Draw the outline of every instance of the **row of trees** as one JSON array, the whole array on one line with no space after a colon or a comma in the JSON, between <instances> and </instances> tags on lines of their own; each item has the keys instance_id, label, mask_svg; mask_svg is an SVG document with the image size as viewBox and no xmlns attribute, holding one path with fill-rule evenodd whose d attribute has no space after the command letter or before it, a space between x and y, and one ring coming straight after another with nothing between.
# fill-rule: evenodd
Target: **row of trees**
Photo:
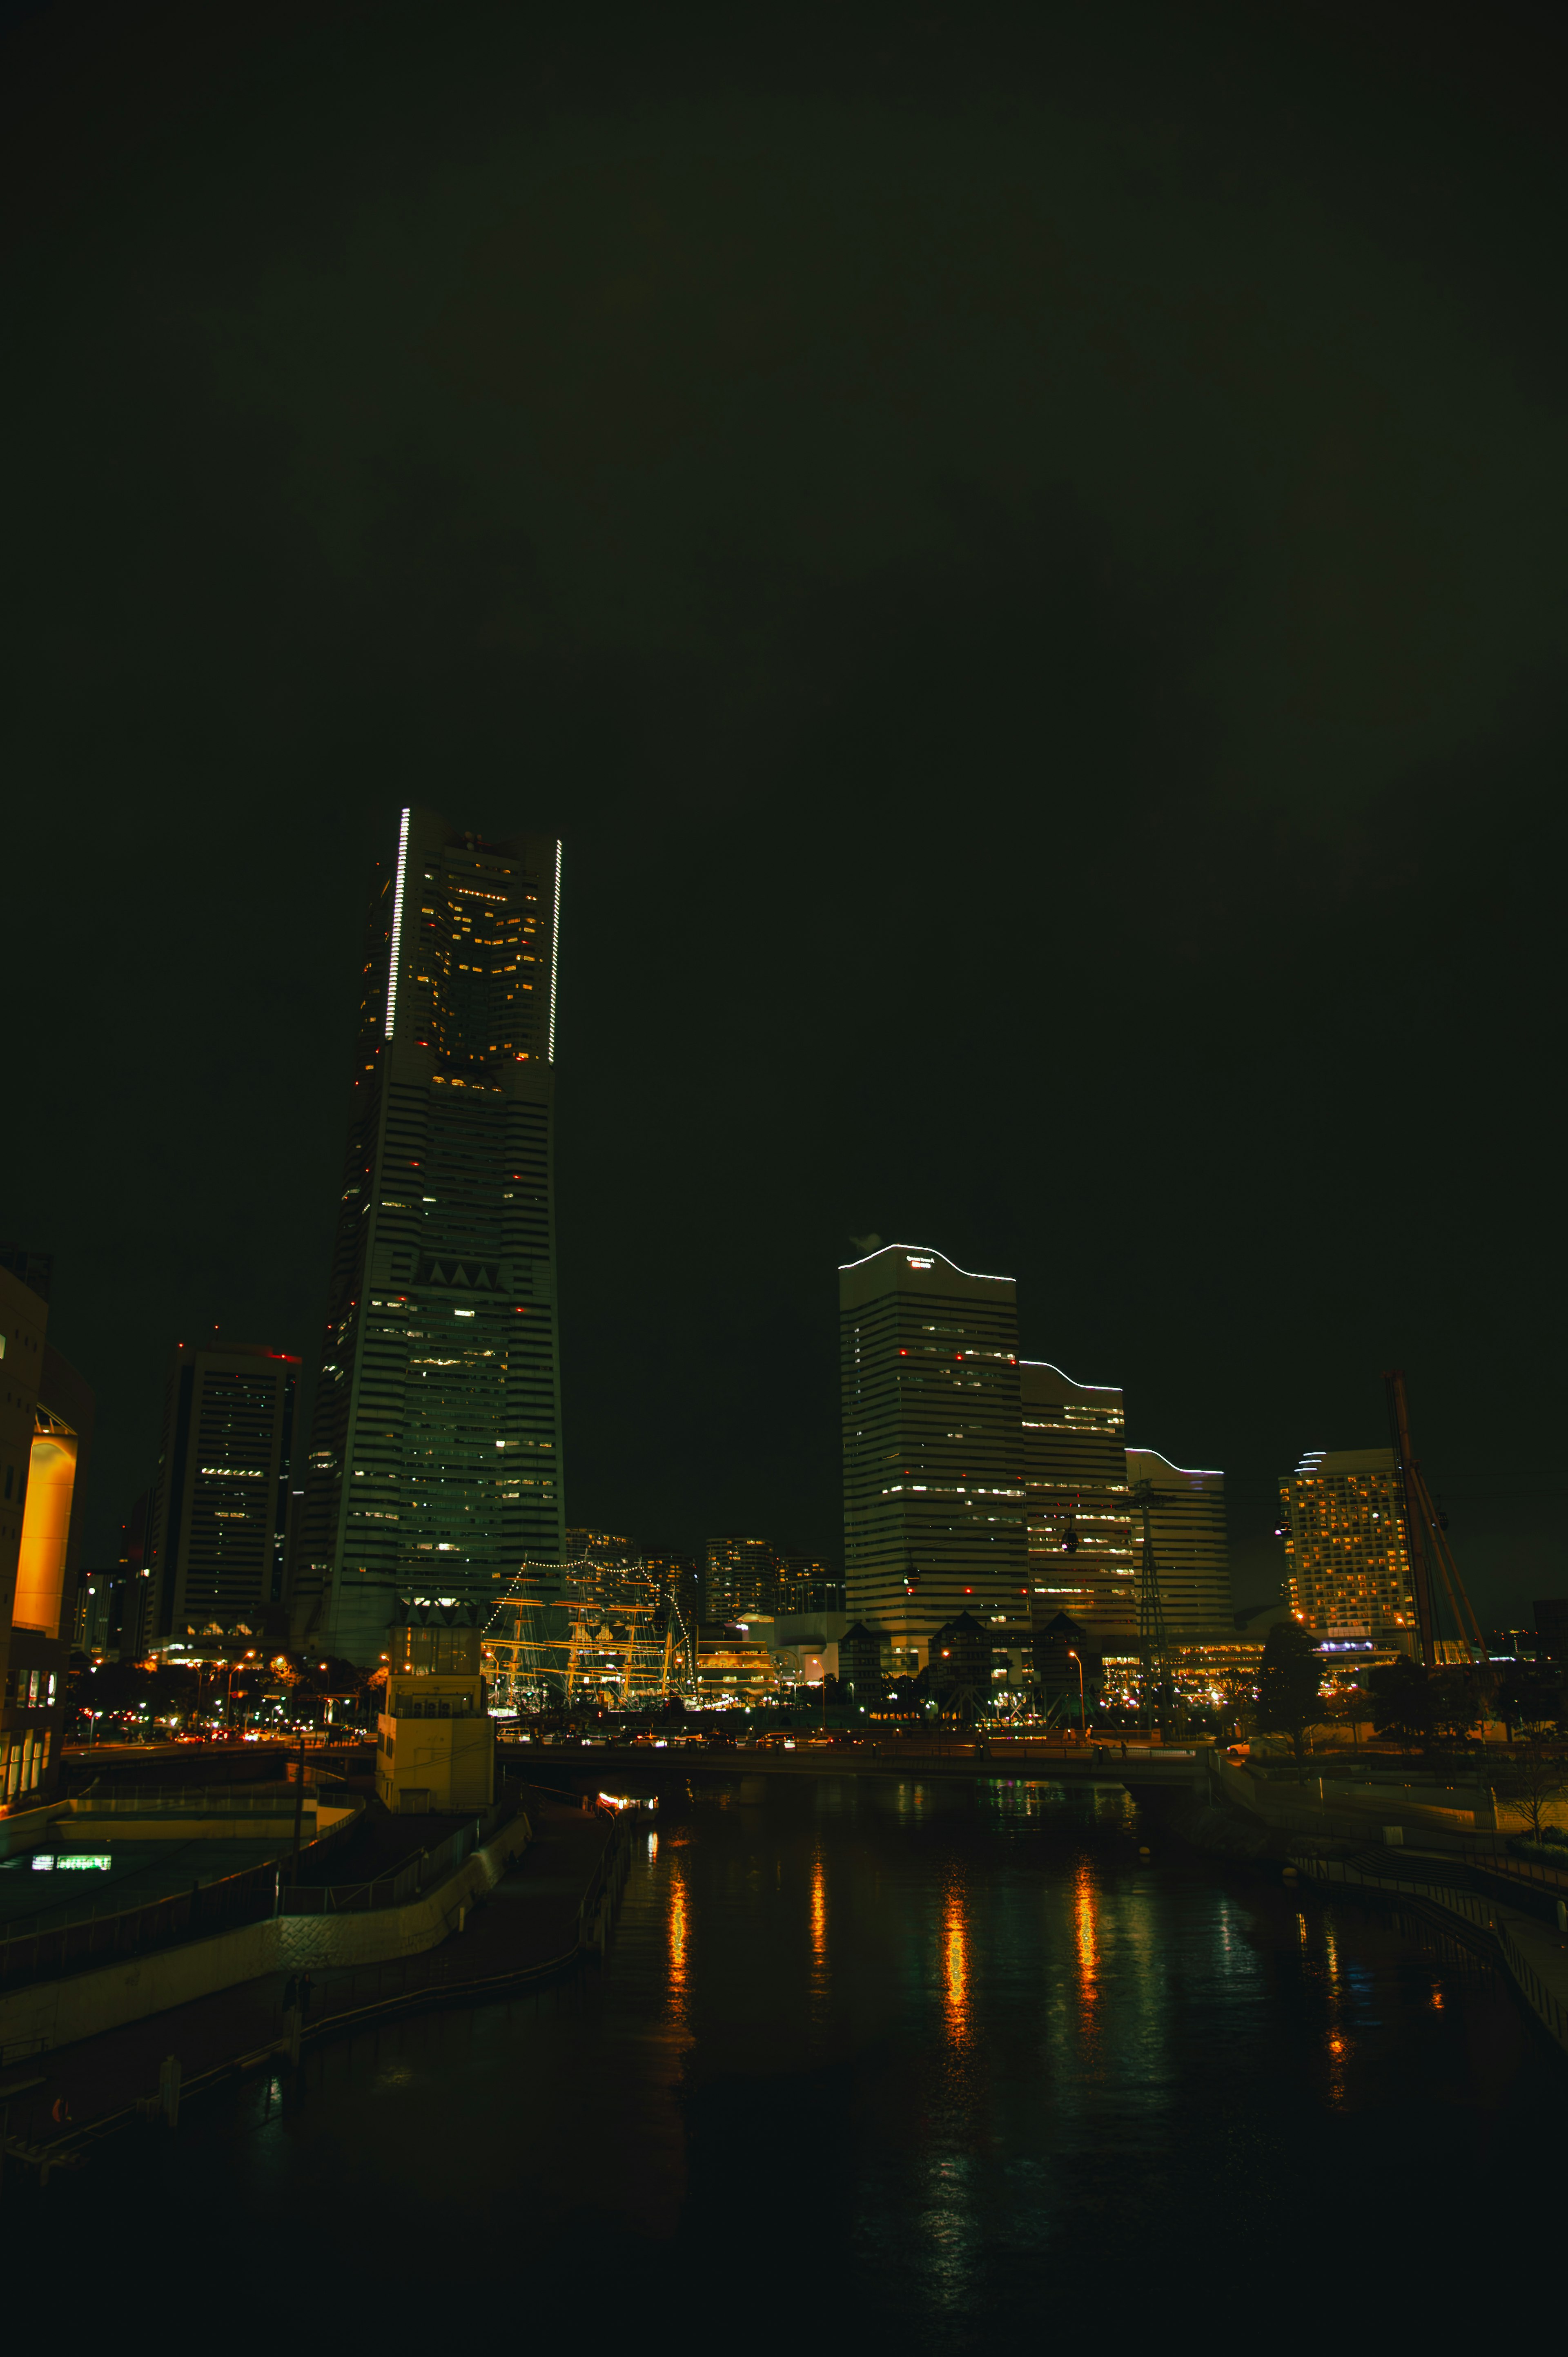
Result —
<instances>
[{"instance_id":1,"label":"row of trees","mask_svg":"<svg viewBox=\"0 0 1568 2357\"><path fill-rule=\"evenodd\" d=\"M275 1715L288 1723L318 1717L327 1699L359 1696L367 1684L366 1674L344 1660L277 1652L267 1658L239 1663L231 1671L190 1663L165 1663L153 1668L132 1661L91 1665L82 1655L74 1655L68 1674L66 1701L68 1734L75 1717L90 1711L113 1723L153 1725L197 1720L256 1718L281 1703Z\"/></svg>"},{"instance_id":2,"label":"row of trees","mask_svg":"<svg viewBox=\"0 0 1568 2357\"><path fill-rule=\"evenodd\" d=\"M1541 1838L1549 1804L1568 1791L1568 1765L1539 1740L1546 1731L1557 1732L1563 1721L1563 1695L1560 1684L1534 1665L1515 1663L1497 1672L1455 1667L1430 1674L1411 1659L1402 1657L1370 1671L1364 1688L1352 1688L1343 1699L1350 1712L1363 1706L1377 1730L1427 1753L1436 1742L1462 1745L1483 1718L1503 1718L1511 1752L1487 1769L1496 1795L1522 1814L1533 1837ZM1287 1735L1301 1763L1306 1729L1325 1718L1321 1663L1309 1631L1289 1620L1269 1631L1262 1658L1257 1715L1260 1730ZM1515 1749L1520 1735L1532 1739Z\"/></svg>"}]
</instances>

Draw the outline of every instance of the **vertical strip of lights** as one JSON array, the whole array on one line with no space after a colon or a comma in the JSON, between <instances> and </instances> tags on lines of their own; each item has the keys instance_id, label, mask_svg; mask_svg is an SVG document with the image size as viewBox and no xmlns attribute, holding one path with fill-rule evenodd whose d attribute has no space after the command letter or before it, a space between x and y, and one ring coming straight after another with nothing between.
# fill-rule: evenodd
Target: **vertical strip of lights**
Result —
<instances>
[{"instance_id":1,"label":"vertical strip of lights","mask_svg":"<svg viewBox=\"0 0 1568 2357\"><path fill-rule=\"evenodd\" d=\"M388 988L384 1036L389 1042L393 1036L401 943L401 927L404 888L409 827L411 813L406 807L402 813L392 927Z\"/></svg>"},{"instance_id":2,"label":"vertical strip of lights","mask_svg":"<svg viewBox=\"0 0 1568 2357\"><path fill-rule=\"evenodd\" d=\"M556 995L558 963L558 942L561 893L562 844L558 838L556 845L554 899L552 937L552 964L547 1054L553 1064L554 1056Z\"/></svg>"}]
</instances>

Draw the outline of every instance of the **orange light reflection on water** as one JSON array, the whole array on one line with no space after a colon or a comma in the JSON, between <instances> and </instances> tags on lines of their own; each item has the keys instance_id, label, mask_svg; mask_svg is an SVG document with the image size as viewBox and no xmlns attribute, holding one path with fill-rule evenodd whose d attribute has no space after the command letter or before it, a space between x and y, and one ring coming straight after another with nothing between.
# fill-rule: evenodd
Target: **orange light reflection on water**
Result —
<instances>
[{"instance_id":1,"label":"orange light reflection on water","mask_svg":"<svg viewBox=\"0 0 1568 2357\"><path fill-rule=\"evenodd\" d=\"M945 2001L949 2032L955 2044L962 2044L968 2037L969 1964L967 1927L961 1892L953 1888L947 1897L944 1922Z\"/></svg>"},{"instance_id":2,"label":"orange light reflection on water","mask_svg":"<svg viewBox=\"0 0 1568 2357\"><path fill-rule=\"evenodd\" d=\"M813 1962L820 1975L826 1967L827 1919L824 1874L820 1854L813 1862L811 1888L811 1941Z\"/></svg>"},{"instance_id":3,"label":"orange light reflection on water","mask_svg":"<svg viewBox=\"0 0 1568 2357\"><path fill-rule=\"evenodd\" d=\"M687 1990L687 1954L688 1940L687 1899L682 1877L677 1868L671 1875L667 1933L670 1991L671 2010L678 2020L683 2020Z\"/></svg>"},{"instance_id":4,"label":"orange light reflection on water","mask_svg":"<svg viewBox=\"0 0 1568 2357\"><path fill-rule=\"evenodd\" d=\"M1080 1992L1086 2003L1094 2004L1098 1994L1096 1981L1099 1961L1097 1929L1097 1895L1090 1866L1084 1862L1079 1867L1075 1881L1074 1900L1074 1921L1080 1977Z\"/></svg>"}]
</instances>

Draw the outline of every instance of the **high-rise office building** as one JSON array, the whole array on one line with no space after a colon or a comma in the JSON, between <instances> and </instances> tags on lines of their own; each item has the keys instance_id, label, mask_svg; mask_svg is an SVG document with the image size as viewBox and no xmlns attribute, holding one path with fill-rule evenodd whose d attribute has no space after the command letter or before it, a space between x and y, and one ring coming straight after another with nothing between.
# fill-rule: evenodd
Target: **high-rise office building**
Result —
<instances>
[{"instance_id":1,"label":"high-rise office building","mask_svg":"<svg viewBox=\"0 0 1568 2357\"><path fill-rule=\"evenodd\" d=\"M1165 1636L1173 1642L1220 1641L1234 1636L1234 1608L1231 1592L1223 1472L1177 1468L1157 1451L1135 1448L1125 1451L1128 1484L1133 1491L1146 1482L1152 1491L1150 1524ZM1133 1543L1140 1575L1143 1551L1143 1514L1134 1499L1133 1510Z\"/></svg>"},{"instance_id":2,"label":"high-rise office building","mask_svg":"<svg viewBox=\"0 0 1568 2357\"><path fill-rule=\"evenodd\" d=\"M756 1537L730 1536L708 1540L703 1577L702 1618L708 1622L732 1621L746 1613L770 1614L776 1609L777 1589L774 1549L769 1542Z\"/></svg>"},{"instance_id":3,"label":"high-rise office building","mask_svg":"<svg viewBox=\"0 0 1568 2357\"><path fill-rule=\"evenodd\" d=\"M966 1609L990 1622L1026 1618L1028 1563L1015 1286L1011 1277L971 1275L931 1250L894 1243L840 1269L841 1387L844 1468L846 1610L891 1635L896 1648L921 1651L934 1629Z\"/></svg>"},{"instance_id":4,"label":"high-rise office building","mask_svg":"<svg viewBox=\"0 0 1568 2357\"><path fill-rule=\"evenodd\" d=\"M146 1609L137 1617L143 1640L151 1650L174 1656L261 1639L267 1615L282 1609L285 1590L290 1466L294 1449L300 1360L260 1345L224 1342L220 1337L209 1345L177 1346L167 1375L162 1437L145 1544Z\"/></svg>"},{"instance_id":5,"label":"high-rise office building","mask_svg":"<svg viewBox=\"0 0 1568 2357\"><path fill-rule=\"evenodd\" d=\"M1079 1383L1047 1362L1025 1360L1019 1364L1032 1622L1039 1630L1064 1611L1086 1631L1101 1650L1135 1652L1138 1623L1135 1561L1127 1478L1122 1393L1119 1387Z\"/></svg>"},{"instance_id":6,"label":"high-rise office building","mask_svg":"<svg viewBox=\"0 0 1568 2357\"><path fill-rule=\"evenodd\" d=\"M93 1396L79 1373L46 1340L51 1266L48 1254L0 1247L0 1799L8 1808L48 1801L58 1781L63 1729L64 1693L78 1581L81 1512L93 1425Z\"/></svg>"},{"instance_id":7,"label":"high-rise office building","mask_svg":"<svg viewBox=\"0 0 1568 2357\"><path fill-rule=\"evenodd\" d=\"M1321 1636L1365 1637L1377 1645L1411 1646L1418 1625L1412 1585L1402 1484L1391 1447L1359 1450L1305 1453L1294 1471L1280 1482L1289 1606L1310 1630Z\"/></svg>"},{"instance_id":8,"label":"high-rise office building","mask_svg":"<svg viewBox=\"0 0 1568 2357\"><path fill-rule=\"evenodd\" d=\"M379 1660L401 1596L497 1602L526 1565L533 1610L559 1597L564 1522L552 1142L561 845L553 838L519 834L493 844L418 809L403 812L395 857L377 875L368 914L349 1130L323 1353L294 1563L294 1609L301 1640L367 1664Z\"/></svg>"}]
</instances>

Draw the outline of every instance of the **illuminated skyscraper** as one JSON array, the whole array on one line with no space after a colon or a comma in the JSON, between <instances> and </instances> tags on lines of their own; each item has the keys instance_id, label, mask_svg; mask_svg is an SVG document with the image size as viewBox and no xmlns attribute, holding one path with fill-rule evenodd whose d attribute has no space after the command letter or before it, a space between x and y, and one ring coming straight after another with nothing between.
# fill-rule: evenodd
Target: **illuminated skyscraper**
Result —
<instances>
[{"instance_id":1,"label":"illuminated skyscraper","mask_svg":"<svg viewBox=\"0 0 1568 2357\"><path fill-rule=\"evenodd\" d=\"M1127 1479L1132 1491L1147 1482L1155 1494L1149 1522L1167 1639L1176 1643L1230 1639L1234 1631L1223 1472L1177 1468L1155 1450L1126 1450ZM1133 1528L1135 1569L1142 1561L1144 1518L1134 1503Z\"/></svg>"},{"instance_id":2,"label":"illuminated skyscraper","mask_svg":"<svg viewBox=\"0 0 1568 2357\"><path fill-rule=\"evenodd\" d=\"M492 844L420 809L403 813L395 859L377 873L367 925L349 1138L322 1361L295 1558L295 1626L311 1645L371 1664L382 1654L400 1597L495 1602L529 1562L529 1592L546 1600L558 1591L564 1523L553 1179L553 1123L561 850L555 839L522 834Z\"/></svg>"},{"instance_id":3,"label":"illuminated skyscraper","mask_svg":"<svg viewBox=\"0 0 1568 2357\"><path fill-rule=\"evenodd\" d=\"M1287 1568L1287 1596L1294 1612L1320 1637L1351 1631L1379 1644L1411 1645L1417 1624L1403 1516L1402 1491L1391 1447L1355 1451L1310 1451L1280 1484Z\"/></svg>"},{"instance_id":4,"label":"illuminated skyscraper","mask_svg":"<svg viewBox=\"0 0 1568 2357\"><path fill-rule=\"evenodd\" d=\"M1079 1384L1048 1363L1024 1360L1020 1375L1032 1620L1038 1630L1064 1610L1104 1650L1129 1652L1136 1649L1138 1613L1125 1449L1123 1397L1119 1386Z\"/></svg>"},{"instance_id":5,"label":"illuminated skyscraper","mask_svg":"<svg viewBox=\"0 0 1568 2357\"><path fill-rule=\"evenodd\" d=\"M845 1499L845 1609L908 1646L920 1646L935 1628L966 1609L988 1621L1023 1619L1028 1572L1015 1286L1011 1277L971 1275L931 1250L897 1244L840 1268L841 1381Z\"/></svg>"}]
</instances>

